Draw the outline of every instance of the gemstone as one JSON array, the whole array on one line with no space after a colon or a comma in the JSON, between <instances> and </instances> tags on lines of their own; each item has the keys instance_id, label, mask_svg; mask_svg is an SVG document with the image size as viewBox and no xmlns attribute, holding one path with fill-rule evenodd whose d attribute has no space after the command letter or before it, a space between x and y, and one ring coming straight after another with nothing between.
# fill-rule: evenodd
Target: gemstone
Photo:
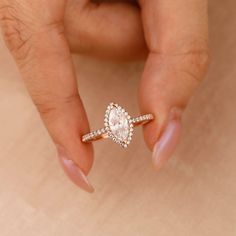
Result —
<instances>
[{"instance_id":1,"label":"gemstone","mask_svg":"<svg viewBox=\"0 0 236 236\"><path fill-rule=\"evenodd\" d=\"M109 126L111 131L114 136L114 137L123 142L127 141L130 133L129 120L124 110L120 109L117 107L113 106L110 110L108 121Z\"/></svg>"}]
</instances>

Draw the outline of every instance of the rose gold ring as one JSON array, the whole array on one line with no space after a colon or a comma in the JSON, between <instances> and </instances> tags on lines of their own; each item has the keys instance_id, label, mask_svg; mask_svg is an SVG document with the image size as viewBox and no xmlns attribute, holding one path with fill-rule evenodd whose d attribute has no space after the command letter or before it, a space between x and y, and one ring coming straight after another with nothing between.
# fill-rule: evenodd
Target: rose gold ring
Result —
<instances>
[{"instance_id":1,"label":"rose gold ring","mask_svg":"<svg viewBox=\"0 0 236 236\"><path fill-rule=\"evenodd\" d=\"M132 139L133 133L133 127L140 125L146 124L147 123L154 119L154 116L151 114L140 115L140 116L133 118L126 112L124 108L115 103L110 103L107 108L105 113L104 124L104 128L99 129L91 132L82 136L82 141L84 142L88 142L95 141L100 139L109 138L113 140L114 142L120 144L122 147L127 148L130 143Z\"/></svg>"}]
</instances>

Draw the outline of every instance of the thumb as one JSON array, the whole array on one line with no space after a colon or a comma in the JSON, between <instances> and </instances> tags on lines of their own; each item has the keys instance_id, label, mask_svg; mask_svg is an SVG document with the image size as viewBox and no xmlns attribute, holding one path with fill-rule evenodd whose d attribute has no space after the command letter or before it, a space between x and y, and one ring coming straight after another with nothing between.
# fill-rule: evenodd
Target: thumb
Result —
<instances>
[{"instance_id":1,"label":"thumb","mask_svg":"<svg viewBox=\"0 0 236 236\"><path fill-rule=\"evenodd\" d=\"M140 1L144 26L145 35L150 52L140 84L139 96L141 110L144 112L153 112L156 118L154 121L146 125L144 129L144 136L149 148L153 150L153 163L158 170L172 154L180 138L181 124L181 115L198 84L204 76L208 63L207 32L207 5L205 0L186 1L184 5L182 0L172 1L170 5L167 1L153 1Z\"/></svg>"}]
</instances>

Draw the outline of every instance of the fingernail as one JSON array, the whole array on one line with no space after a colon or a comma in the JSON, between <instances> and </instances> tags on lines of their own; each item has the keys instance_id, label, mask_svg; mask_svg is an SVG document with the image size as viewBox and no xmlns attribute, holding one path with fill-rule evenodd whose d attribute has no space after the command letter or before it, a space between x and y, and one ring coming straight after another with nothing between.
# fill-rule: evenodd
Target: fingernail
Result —
<instances>
[{"instance_id":1,"label":"fingernail","mask_svg":"<svg viewBox=\"0 0 236 236\"><path fill-rule=\"evenodd\" d=\"M170 112L170 113L167 125L163 133L160 138L156 143L154 146L153 153L153 162L156 169L159 170L168 159L170 158L176 147L180 138L181 128L181 115L182 111L181 110L177 108L173 108Z\"/></svg>"},{"instance_id":2,"label":"fingernail","mask_svg":"<svg viewBox=\"0 0 236 236\"><path fill-rule=\"evenodd\" d=\"M89 182L86 176L83 171L79 168L77 164L69 158L67 153L65 149L59 146L57 146L58 154L58 156L64 170L70 179L77 185L84 190L91 193L94 192L94 188L92 186Z\"/></svg>"}]
</instances>

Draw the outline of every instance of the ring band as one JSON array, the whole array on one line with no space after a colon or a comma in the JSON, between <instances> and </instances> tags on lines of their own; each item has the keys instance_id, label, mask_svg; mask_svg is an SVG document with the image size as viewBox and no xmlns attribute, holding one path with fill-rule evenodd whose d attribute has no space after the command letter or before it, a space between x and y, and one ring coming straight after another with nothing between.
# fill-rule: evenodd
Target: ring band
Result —
<instances>
[{"instance_id":1,"label":"ring band","mask_svg":"<svg viewBox=\"0 0 236 236\"><path fill-rule=\"evenodd\" d=\"M130 116L125 110L125 109L115 103L110 103L107 108L105 114L104 123L104 127L100 129L90 132L82 136L82 141L85 142L89 142L107 138L111 138L114 142L120 144L122 147L127 148L130 143L132 139L133 133L133 127L140 125L146 124L155 118L152 114L148 114L137 116L139 117L131 118Z\"/></svg>"}]
</instances>

